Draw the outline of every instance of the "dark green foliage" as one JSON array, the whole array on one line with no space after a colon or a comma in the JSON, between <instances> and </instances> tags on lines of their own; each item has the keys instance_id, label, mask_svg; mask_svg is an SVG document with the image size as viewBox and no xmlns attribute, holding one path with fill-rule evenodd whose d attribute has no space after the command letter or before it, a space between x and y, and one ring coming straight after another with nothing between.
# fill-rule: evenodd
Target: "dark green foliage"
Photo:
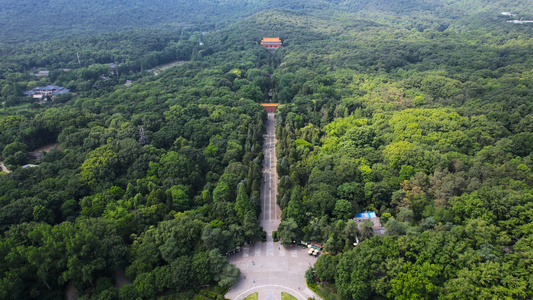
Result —
<instances>
[{"instance_id":1,"label":"dark green foliage","mask_svg":"<svg viewBox=\"0 0 533 300\"><path fill-rule=\"evenodd\" d=\"M282 221L276 236L285 246L302 241L322 242L325 252L305 275L311 283L318 279L349 299L389 298L410 299L506 298L523 299L531 298L532 172L533 123L531 97L533 83L531 50L533 37L529 25L507 23L508 17L494 15L511 7L527 19L532 7L525 1L350 1L216 1L130 2L104 6L98 1L77 3L78 10L66 3L6 1L0 14L3 42L47 40L36 44L0 45L0 102L5 102L0 112L0 151L12 173L0 175L0 266L2 299L58 299L69 281L83 294L90 291L95 299L170 298L193 299L195 285L221 286L220 291L236 282L239 272L223 255L246 242L267 238L259 223L265 111L257 103L266 99L271 88L274 101L285 104L277 109L278 202L282 209ZM52 83L75 91L40 104L20 92ZM373 237L373 224L349 220L357 211L376 210L386 230L385 237ZM257 44L263 36L281 36L284 46L271 55ZM61 148L49 151L38 161L26 155L54 142ZM124 270L129 283L115 290L111 277L118 270ZM187 62L154 75L147 69L177 60ZM35 27L32 11L46 12L46 21ZM51 71L42 79L30 74L36 67ZM106 32L147 26L159 27L115 33ZM26 163L39 164L37 168L17 168Z\"/></svg>"},{"instance_id":2,"label":"dark green foliage","mask_svg":"<svg viewBox=\"0 0 533 300\"><path fill-rule=\"evenodd\" d=\"M503 283L478 284L465 279L466 274L476 277L508 268L515 260L514 244L530 233L531 188L531 104L525 92L532 88L530 61L519 47L502 46L514 35L527 28L507 26L505 17L495 19L486 27L467 26L461 21L444 21L442 13L431 26L426 20L437 16L429 12L433 8L447 6L437 1L413 3L383 1L369 9L372 4L346 5L352 9L377 13L389 9L406 20L391 24L384 15L379 24L352 23L356 29L341 24L342 33L331 29L332 21L319 26L321 34L307 35L302 29L293 42L297 44L284 54L282 65L274 71L278 101L287 104L278 109L278 170L280 177L278 201L283 210L281 236L323 242L324 250L341 259L334 262L324 255L315 266L321 279L335 284L339 293L352 299L383 297L398 299L461 298L459 290L474 297L512 297L526 300L531 289L529 267L515 265L509 276L495 275L500 280L516 280L513 286ZM371 209L381 216L386 236L383 240L373 237L373 224L361 222L352 229L345 222L353 213ZM471 13L462 10L465 4L459 1L446 9L456 9L458 19ZM533 41L529 31L520 44L528 49ZM416 18L421 11L427 11L426 17ZM361 241L354 250L355 236ZM449 26L463 31L444 30ZM525 256L532 257L530 247ZM452 288L454 297L446 294Z\"/></svg>"},{"instance_id":3,"label":"dark green foliage","mask_svg":"<svg viewBox=\"0 0 533 300\"><path fill-rule=\"evenodd\" d=\"M2 241L4 254L18 260L3 265L2 272L11 283L0 288L1 298L31 298L30 294L52 295L71 280L80 291L96 287L94 294L101 298L152 298L164 292L175 293L203 284L231 285L238 276L238 270L228 264L224 254L247 241L256 241L261 233L257 218L259 211L259 185L252 183L261 181L262 128L264 109L240 93L210 85L225 75L219 73L216 62L191 62L156 77L146 77L130 88L125 88L119 74L109 73L109 66L95 65L73 71L70 78L53 73L42 81L64 85L63 80L79 80L93 84L104 81L112 84L95 94L94 87L83 91L76 87L78 94L72 101L54 101L47 106L11 114L5 110L0 113L1 146L8 165L21 165L27 161L27 151L59 140L61 149L47 152L36 168L20 169L1 177L1 201L0 228L6 237ZM23 226L44 226L51 233L75 226L86 223L87 237L59 233L46 238L45 246L31 240L42 238ZM133 288L124 287L116 291L96 281L124 268ZM164 48L183 49L188 42L173 44L166 33L151 32L160 38L160 45L144 45L156 52ZM248 68L261 68L263 63L251 64L234 57L233 63L245 73ZM50 254L15 254L16 249L34 251L46 246ZM143 126L150 145L139 145L139 126ZM113 224L112 231L92 227L109 222ZM92 38L103 43L111 35ZM201 77L194 77L208 68L214 68ZM216 219L220 220L214 229L209 223ZM140 56L130 58L141 59L144 49L138 49ZM40 266L36 265L37 260L48 261ZM86 244L86 249L76 248L78 244ZM134 67L129 68L120 72L136 71ZM102 81L100 75L110 76ZM201 91L195 86L206 86ZM59 53L55 59L64 59ZM22 48L20 59L25 55Z\"/></svg>"},{"instance_id":4,"label":"dark green foliage","mask_svg":"<svg viewBox=\"0 0 533 300\"><path fill-rule=\"evenodd\" d=\"M315 271L313 267L309 267L305 274L305 277L308 284L315 284L317 280L317 276Z\"/></svg>"}]
</instances>

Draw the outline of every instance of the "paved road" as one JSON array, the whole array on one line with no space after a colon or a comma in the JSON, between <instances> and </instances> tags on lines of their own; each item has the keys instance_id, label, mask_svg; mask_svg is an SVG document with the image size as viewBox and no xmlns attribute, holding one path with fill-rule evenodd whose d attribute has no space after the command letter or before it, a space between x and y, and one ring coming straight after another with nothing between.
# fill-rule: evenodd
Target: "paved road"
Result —
<instances>
[{"instance_id":1,"label":"paved road","mask_svg":"<svg viewBox=\"0 0 533 300\"><path fill-rule=\"evenodd\" d=\"M276 170L277 163L276 150L276 146L277 140L275 134L276 120L275 122L274 113L268 113L267 130L267 134L265 135L264 150L264 158L263 175L264 181L261 192L262 212L260 216L260 224L267 233L267 241L272 241L272 237L271 232L277 230L280 223L281 211L276 202L278 178Z\"/></svg>"},{"instance_id":2,"label":"paved road","mask_svg":"<svg viewBox=\"0 0 533 300\"><path fill-rule=\"evenodd\" d=\"M240 279L224 296L229 299L240 300L252 293L258 292L260 300L281 300L281 292L287 292L299 299L305 300L309 297L319 299L306 285L304 274L310 265L314 265L316 258L307 254L307 249L299 247L285 248L279 243L274 243L272 237L272 231L277 230L280 222L281 211L276 202L278 180L276 170L276 158L275 147L277 140L275 136L275 123L274 113L268 113L267 132L264 145L265 156L263 169L264 181L261 191L262 212L259 218L261 225L267 233L267 243L260 242L242 247L241 252L229 258L230 263L235 264L242 272Z\"/></svg>"}]
</instances>

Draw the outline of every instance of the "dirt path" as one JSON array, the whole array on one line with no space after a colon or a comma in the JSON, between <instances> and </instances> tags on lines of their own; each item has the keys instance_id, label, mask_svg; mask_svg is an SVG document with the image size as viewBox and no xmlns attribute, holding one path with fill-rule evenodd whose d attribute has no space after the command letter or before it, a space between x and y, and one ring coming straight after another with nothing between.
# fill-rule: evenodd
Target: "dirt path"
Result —
<instances>
[{"instance_id":1,"label":"dirt path","mask_svg":"<svg viewBox=\"0 0 533 300\"><path fill-rule=\"evenodd\" d=\"M11 173L11 171L7 169L8 168L4 165L3 161L0 161L0 166L1 170L7 173Z\"/></svg>"},{"instance_id":2,"label":"dirt path","mask_svg":"<svg viewBox=\"0 0 533 300\"><path fill-rule=\"evenodd\" d=\"M31 152L39 152L43 151L48 152L52 150L53 149L60 149L60 147L59 143L53 143L55 144L51 144L43 146Z\"/></svg>"},{"instance_id":3,"label":"dirt path","mask_svg":"<svg viewBox=\"0 0 533 300\"><path fill-rule=\"evenodd\" d=\"M130 284L132 283L126 278L124 270L118 270L114 272L113 276L115 280L115 288L120 288L125 285Z\"/></svg>"},{"instance_id":4,"label":"dirt path","mask_svg":"<svg viewBox=\"0 0 533 300\"><path fill-rule=\"evenodd\" d=\"M72 281L69 281L65 289L65 300L75 300L79 299L78 291L77 290L74 286Z\"/></svg>"},{"instance_id":5,"label":"dirt path","mask_svg":"<svg viewBox=\"0 0 533 300\"><path fill-rule=\"evenodd\" d=\"M148 72L158 73L159 72L167 69L172 67L181 65L189 61L175 61L170 63L154 67L154 68L148 70Z\"/></svg>"}]
</instances>

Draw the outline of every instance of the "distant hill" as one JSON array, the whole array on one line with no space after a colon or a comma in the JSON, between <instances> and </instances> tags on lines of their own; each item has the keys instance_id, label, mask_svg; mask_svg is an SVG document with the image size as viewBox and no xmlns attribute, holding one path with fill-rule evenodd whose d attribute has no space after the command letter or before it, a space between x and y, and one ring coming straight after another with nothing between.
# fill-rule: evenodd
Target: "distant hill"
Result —
<instances>
[{"instance_id":1,"label":"distant hill","mask_svg":"<svg viewBox=\"0 0 533 300\"><path fill-rule=\"evenodd\" d=\"M533 10L526 0L513 1L505 0L487 2L480 0L475 1L465 0L452 1L436 0L380 0L374 1L352 0L297 0L293 1L275 0L155 0L149 1L131 0L3 0L0 9L0 45L16 43L58 39L64 37L142 28L188 28L192 26L200 30L208 30L212 28L224 26L239 19L267 9L287 9L296 10L301 13L355 13L373 18L385 15L400 18L406 15L435 20L439 25L433 29L442 30L447 28L451 20L480 13L498 13L505 10L521 13L532 13ZM403 25L409 28L423 30L427 27L414 24Z\"/></svg>"},{"instance_id":2,"label":"distant hill","mask_svg":"<svg viewBox=\"0 0 533 300\"><path fill-rule=\"evenodd\" d=\"M145 1L137 0L43 0L4 0L0 8L0 40L6 43L58 39L65 36L90 34L150 27L183 27L196 26L204 30L229 23L243 16L247 16L264 9L273 8L316 9L328 4L323 1L299 1L290 2L275 0L270 1L260 0L172 0L168 1L160 0Z\"/></svg>"},{"instance_id":3,"label":"distant hill","mask_svg":"<svg viewBox=\"0 0 533 300\"><path fill-rule=\"evenodd\" d=\"M248 1L236 1L232 4L221 3L217 4L212 1L163 1L159 0L149 1L141 1L137 0L129 1L119 0L115 1L103 0L78 0L74 1L60 0L5 0L0 9L0 26L4 30L0 31L0 38L6 43L23 41L48 40L71 35L79 35L147 27L165 24L177 26L192 24L213 24L228 17L228 13L236 9L241 10L248 5Z\"/></svg>"}]
</instances>

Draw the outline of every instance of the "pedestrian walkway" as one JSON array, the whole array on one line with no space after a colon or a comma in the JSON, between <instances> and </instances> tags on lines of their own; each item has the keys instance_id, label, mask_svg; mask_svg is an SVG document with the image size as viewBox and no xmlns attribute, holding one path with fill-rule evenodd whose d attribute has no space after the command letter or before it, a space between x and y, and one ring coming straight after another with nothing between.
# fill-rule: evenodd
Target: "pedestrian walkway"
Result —
<instances>
[{"instance_id":1,"label":"pedestrian walkway","mask_svg":"<svg viewBox=\"0 0 533 300\"><path fill-rule=\"evenodd\" d=\"M273 291L275 295L273 299L280 299L277 295L281 295L282 291L289 293L299 299L305 300L308 298L320 299L312 291L307 288L304 275L307 269L316 262L316 258L307 254L307 249L302 247L285 248L278 243L270 242L259 242L253 245L246 245L240 253L233 255L229 258L230 263L235 264L241 271L241 276L239 280L224 297L236 300L240 300L252 293L259 292L259 299L268 299L266 293L264 297L261 297L262 293ZM246 252L255 254L246 257Z\"/></svg>"},{"instance_id":2,"label":"pedestrian walkway","mask_svg":"<svg viewBox=\"0 0 533 300\"><path fill-rule=\"evenodd\" d=\"M275 136L276 121L273 114L269 112L264 147L263 185L261 189L261 204L262 212L259 218L260 224L267 233L267 241L243 246L240 252L229 257L229 261L241 270L241 278L224 297L235 300L240 300L253 293L258 292L258 299L268 299L277 300L281 299L281 292L286 292L301 300L311 298L320 299L316 294L306 287L305 271L316 262L316 258L307 254L307 248L297 247L284 248L279 242L273 242L272 231L277 230L280 223L281 211L276 202L278 179L276 171L276 164L277 160L275 151L277 140Z\"/></svg>"}]
</instances>

